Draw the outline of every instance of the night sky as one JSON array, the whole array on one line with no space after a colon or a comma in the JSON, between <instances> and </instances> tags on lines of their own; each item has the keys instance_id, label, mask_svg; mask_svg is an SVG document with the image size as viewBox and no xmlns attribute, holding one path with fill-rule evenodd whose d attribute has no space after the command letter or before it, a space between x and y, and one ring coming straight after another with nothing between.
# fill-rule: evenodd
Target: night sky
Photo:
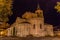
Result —
<instances>
[{"instance_id":1,"label":"night sky","mask_svg":"<svg viewBox=\"0 0 60 40\"><path fill-rule=\"evenodd\" d=\"M44 11L43 15L44 14L45 23L48 23L54 25L59 25L60 23L60 14L56 12L55 8L54 10L54 6L55 6L57 1L60 1L58 0L14 0L13 5L13 10L12 8L13 12L13 15L9 17L10 21L9 22L10 24L14 23L14 22L19 15L20 18L25 11L29 11L34 12L36 9L38 2L40 4L40 8Z\"/></svg>"}]
</instances>

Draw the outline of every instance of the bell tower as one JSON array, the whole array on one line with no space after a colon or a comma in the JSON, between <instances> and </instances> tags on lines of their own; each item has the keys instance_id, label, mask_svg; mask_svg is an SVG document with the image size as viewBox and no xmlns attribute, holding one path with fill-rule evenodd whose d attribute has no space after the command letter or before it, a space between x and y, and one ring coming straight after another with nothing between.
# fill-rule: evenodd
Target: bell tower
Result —
<instances>
[{"instance_id":1,"label":"bell tower","mask_svg":"<svg viewBox=\"0 0 60 40\"><path fill-rule=\"evenodd\" d=\"M43 18L43 10L40 9L40 5L38 3L37 6L35 13L36 13L38 17Z\"/></svg>"}]
</instances>

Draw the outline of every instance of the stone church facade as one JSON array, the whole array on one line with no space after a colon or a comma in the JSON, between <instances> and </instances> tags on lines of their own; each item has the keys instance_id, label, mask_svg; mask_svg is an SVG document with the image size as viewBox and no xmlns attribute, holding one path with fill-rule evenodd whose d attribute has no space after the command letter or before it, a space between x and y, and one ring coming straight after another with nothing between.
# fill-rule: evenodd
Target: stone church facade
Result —
<instances>
[{"instance_id":1,"label":"stone church facade","mask_svg":"<svg viewBox=\"0 0 60 40\"><path fill-rule=\"evenodd\" d=\"M29 35L31 35L35 37L48 36L46 35L53 36L54 36L53 27L53 25L47 24L44 23L44 20L43 11L40 9L39 4L35 12L36 13L30 12L25 12L22 16L22 18L18 17L17 17L16 21L12 24L10 28L6 29L7 31L7 36L13 36L13 35L21 37L25 37Z\"/></svg>"}]
</instances>

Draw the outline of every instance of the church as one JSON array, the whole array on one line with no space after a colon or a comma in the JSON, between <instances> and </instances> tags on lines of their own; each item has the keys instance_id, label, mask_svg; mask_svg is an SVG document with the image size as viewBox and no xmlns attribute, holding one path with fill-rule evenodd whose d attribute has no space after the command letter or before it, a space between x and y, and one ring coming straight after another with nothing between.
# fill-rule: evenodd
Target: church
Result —
<instances>
[{"instance_id":1,"label":"church","mask_svg":"<svg viewBox=\"0 0 60 40\"><path fill-rule=\"evenodd\" d=\"M31 35L35 37L40 37L44 36L42 37L50 35L48 36L54 36L53 27L54 26L46 23L44 23L44 21L43 10L41 10L39 5L38 3L37 8L34 13L29 11L26 11L22 16L22 18L18 17L17 17L15 22L12 24L10 28L6 29L7 33L5 34L8 36L12 36L25 37Z\"/></svg>"}]
</instances>

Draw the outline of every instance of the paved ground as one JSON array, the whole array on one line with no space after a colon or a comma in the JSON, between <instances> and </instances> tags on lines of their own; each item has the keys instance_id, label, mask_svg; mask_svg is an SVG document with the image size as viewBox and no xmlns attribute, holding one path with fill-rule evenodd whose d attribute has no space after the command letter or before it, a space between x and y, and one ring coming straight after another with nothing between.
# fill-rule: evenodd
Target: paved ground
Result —
<instances>
[{"instance_id":1,"label":"paved ground","mask_svg":"<svg viewBox=\"0 0 60 40\"><path fill-rule=\"evenodd\" d=\"M0 40L60 40L60 37L37 37L39 38L35 37L22 37L24 38L18 37L0 37Z\"/></svg>"}]
</instances>

